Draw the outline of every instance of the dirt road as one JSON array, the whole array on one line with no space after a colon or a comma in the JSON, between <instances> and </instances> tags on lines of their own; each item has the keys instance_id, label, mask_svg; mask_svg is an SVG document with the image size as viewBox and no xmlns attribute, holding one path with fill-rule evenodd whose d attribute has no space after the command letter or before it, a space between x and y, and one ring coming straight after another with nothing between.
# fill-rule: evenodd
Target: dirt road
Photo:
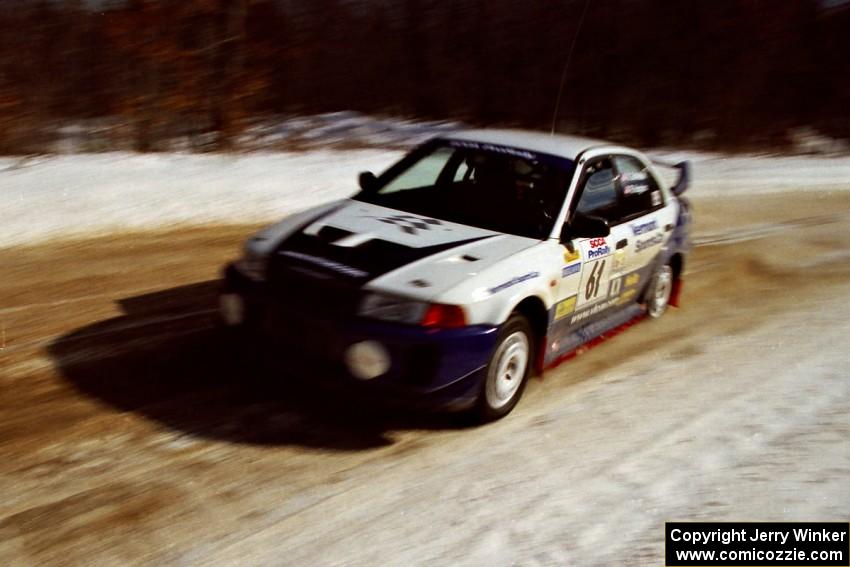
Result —
<instances>
[{"instance_id":1,"label":"dirt road","mask_svg":"<svg viewBox=\"0 0 850 567\"><path fill-rule=\"evenodd\" d=\"M688 267L683 306L656 322L645 322L534 381L513 415L487 427L465 428L453 417L347 405L272 376L260 376L233 365L229 345L213 329L212 307L217 271L252 227L222 227L135 234L0 250L0 565L111 564L358 565L428 563L559 565L661 564L664 520L847 520L850 507L850 391L848 340L850 329L850 196L844 192L696 201L698 247Z\"/></svg>"}]
</instances>

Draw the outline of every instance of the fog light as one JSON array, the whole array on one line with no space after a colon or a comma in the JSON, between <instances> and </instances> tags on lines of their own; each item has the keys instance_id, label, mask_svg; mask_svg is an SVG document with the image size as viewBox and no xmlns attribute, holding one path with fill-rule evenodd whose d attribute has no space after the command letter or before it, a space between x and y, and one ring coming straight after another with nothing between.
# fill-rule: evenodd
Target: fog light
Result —
<instances>
[{"instance_id":1,"label":"fog light","mask_svg":"<svg viewBox=\"0 0 850 567\"><path fill-rule=\"evenodd\" d=\"M237 294L228 293L220 295L219 300L220 313L224 321L227 325L234 326L243 324L245 316L245 307L243 298Z\"/></svg>"},{"instance_id":2,"label":"fog light","mask_svg":"<svg viewBox=\"0 0 850 567\"><path fill-rule=\"evenodd\" d=\"M375 341L364 341L353 344L349 347L345 354L345 361L348 369L352 375L361 380L368 380L373 379L387 372L390 366L390 357L388 352L384 346Z\"/></svg>"}]
</instances>

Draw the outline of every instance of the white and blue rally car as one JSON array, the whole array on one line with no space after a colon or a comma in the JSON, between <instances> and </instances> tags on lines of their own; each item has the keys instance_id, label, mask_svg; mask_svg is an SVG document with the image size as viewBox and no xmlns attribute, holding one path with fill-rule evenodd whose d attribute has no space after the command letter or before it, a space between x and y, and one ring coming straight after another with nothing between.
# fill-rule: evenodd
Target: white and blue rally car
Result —
<instances>
[{"instance_id":1,"label":"white and blue rally car","mask_svg":"<svg viewBox=\"0 0 850 567\"><path fill-rule=\"evenodd\" d=\"M378 176L362 172L359 192L350 198L303 211L265 229L247 241L243 257L226 267L220 306L226 324L261 335L265 348L282 357L310 358L342 384L388 397L473 409L483 421L509 413L521 396L530 373L554 365L581 346L644 315L659 317L677 298L689 243L690 212L687 201L680 197L689 182L687 163L677 164L680 180L671 188L664 186L647 158L636 150L587 139L512 130L481 130L440 137L423 144Z\"/></svg>"}]
</instances>

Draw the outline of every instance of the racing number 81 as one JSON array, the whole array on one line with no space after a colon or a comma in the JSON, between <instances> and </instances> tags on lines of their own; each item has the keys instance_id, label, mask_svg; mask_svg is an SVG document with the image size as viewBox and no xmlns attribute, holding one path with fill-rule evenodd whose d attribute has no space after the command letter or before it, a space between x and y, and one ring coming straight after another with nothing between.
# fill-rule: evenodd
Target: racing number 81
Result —
<instances>
[{"instance_id":1,"label":"racing number 81","mask_svg":"<svg viewBox=\"0 0 850 567\"><path fill-rule=\"evenodd\" d=\"M587 282L585 292L585 299L588 300L597 296L599 291L601 281L604 270L605 264L607 260L603 260L594 264Z\"/></svg>"}]
</instances>

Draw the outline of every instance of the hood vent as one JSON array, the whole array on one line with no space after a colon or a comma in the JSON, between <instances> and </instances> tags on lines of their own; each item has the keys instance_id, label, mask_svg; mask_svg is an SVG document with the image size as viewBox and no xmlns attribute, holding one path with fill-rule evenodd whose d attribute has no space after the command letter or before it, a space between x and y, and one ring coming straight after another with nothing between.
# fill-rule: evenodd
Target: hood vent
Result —
<instances>
[{"instance_id":1,"label":"hood vent","mask_svg":"<svg viewBox=\"0 0 850 567\"><path fill-rule=\"evenodd\" d=\"M487 238L483 237L431 246L415 248L380 239L370 239L355 247L342 247L326 240L318 234L312 236L302 232L294 235L287 239L278 247L275 261L276 267L272 272L285 278L280 270L287 266L301 265L314 270L319 266L323 266L331 272L363 281L371 279L421 259L443 251ZM325 232L326 228L319 230L326 235L335 236L345 231L330 227L332 232Z\"/></svg>"}]
</instances>

